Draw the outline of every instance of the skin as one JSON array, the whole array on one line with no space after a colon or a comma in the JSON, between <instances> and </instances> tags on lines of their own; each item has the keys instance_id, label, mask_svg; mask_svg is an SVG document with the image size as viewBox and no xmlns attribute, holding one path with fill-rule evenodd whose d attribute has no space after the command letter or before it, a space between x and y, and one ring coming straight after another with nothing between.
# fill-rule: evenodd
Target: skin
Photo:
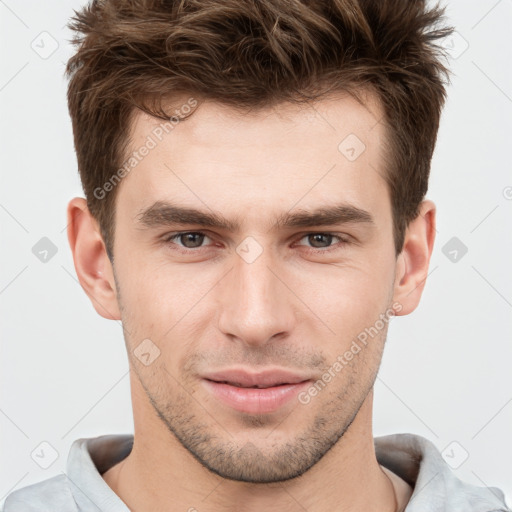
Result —
<instances>
[{"instance_id":1,"label":"skin","mask_svg":"<svg viewBox=\"0 0 512 512\"><path fill-rule=\"evenodd\" d=\"M129 359L134 422L134 443L132 453L102 476L132 511L196 510L200 512L245 511L391 511L397 508L392 484L376 460L372 430L373 388L386 339L387 323L306 405L294 399L273 413L258 415L238 412L218 400L202 384L204 372L237 366L253 371L269 368L286 368L317 381L350 346L355 338L393 307L396 315L407 315L417 307L424 287L435 236L435 206L429 199L422 202L420 215L408 225L403 250L397 258L393 243L391 202L385 181L384 128L380 103L369 93L363 106L350 97L338 93L306 106L284 104L243 115L230 108L206 100L194 114L167 134L118 185L113 266L108 259L96 220L90 215L83 197L68 202L68 236L79 281L101 317L122 320ZM204 229L199 225L167 225L145 228L138 223L138 214L160 200L220 214L239 225L239 230ZM374 224L351 222L302 228L275 227L279 215L343 202L371 213ZM133 117L131 149L139 148L160 122L141 112ZM355 134L367 147L352 163L337 148L349 134ZM144 365L133 352L145 338L161 351L151 364ZM236 250L248 236L256 240L262 254L249 264ZM177 232L204 232L204 238L163 240ZM334 234L333 239L310 237L313 232Z\"/></svg>"}]
</instances>

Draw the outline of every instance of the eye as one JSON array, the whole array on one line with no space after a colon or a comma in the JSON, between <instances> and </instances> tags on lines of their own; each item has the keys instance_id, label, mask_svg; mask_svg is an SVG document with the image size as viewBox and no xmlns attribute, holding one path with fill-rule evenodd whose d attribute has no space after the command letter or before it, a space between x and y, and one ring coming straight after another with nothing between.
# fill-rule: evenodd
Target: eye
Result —
<instances>
[{"instance_id":1,"label":"eye","mask_svg":"<svg viewBox=\"0 0 512 512\"><path fill-rule=\"evenodd\" d=\"M192 249L201 248L203 242L205 238L209 238L205 233L199 232L179 232L181 233L176 233L169 236L164 239L164 242L170 242L186 249ZM178 243L174 242L178 240Z\"/></svg>"},{"instance_id":2,"label":"eye","mask_svg":"<svg viewBox=\"0 0 512 512\"><path fill-rule=\"evenodd\" d=\"M301 238L300 240L306 239L310 243L313 250L320 250L321 252L325 252L336 249L340 247L349 243L349 240L340 236L330 233L309 233ZM339 243L333 246L332 244L333 240L338 240Z\"/></svg>"}]
</instances>

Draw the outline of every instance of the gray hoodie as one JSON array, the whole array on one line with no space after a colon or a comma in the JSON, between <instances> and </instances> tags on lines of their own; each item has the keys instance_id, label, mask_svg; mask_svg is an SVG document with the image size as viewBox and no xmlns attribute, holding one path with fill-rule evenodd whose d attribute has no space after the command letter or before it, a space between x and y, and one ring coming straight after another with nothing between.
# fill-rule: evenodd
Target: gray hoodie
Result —
<instances>
[{"instance_id":1,"label":"gray hoodie","mask_svg":"<svg viewBox=\"0 0 512 512\"><path fill-rule=\"evenodd\" d=\"M14 491L7 498L2 512L129 512L128 506L114 493L101 476L108 469L126 457L132 451L133 435L120 435L105 435L93 438L78 438L71 446L67 462L67 472ZM464 483L456 477L434 444L421 436L410 434L395 434L374 438L377 459L380 464L400 477L414 489L404 512L512 512L506 505L503 492L495 487L481 487Z\"/></svg>"}]
</instances>

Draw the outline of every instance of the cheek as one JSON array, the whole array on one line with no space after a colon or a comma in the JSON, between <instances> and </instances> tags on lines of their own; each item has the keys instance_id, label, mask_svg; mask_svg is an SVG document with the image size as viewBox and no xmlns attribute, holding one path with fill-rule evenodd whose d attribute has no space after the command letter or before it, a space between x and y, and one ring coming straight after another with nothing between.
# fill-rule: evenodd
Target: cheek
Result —
<instances>
[{"instance_id":1,"label":"cheek","mask_svg":"<svg viewBox=\"0 0 512 512\"><path fill-rule=\"evenodd\" d=\"M375 264L361 262L354 264L337 267L329 266L323 274L310 273L307 279L299 279L298 288L304 297L307 304L320 318L336 332L336 336L344 338L357 335L357 331L363 329L374 322L388 307L392 292L392 273L389 266L384 269L384 262L376 261Z\"/></svg>"},{"instance_id":2,"label":"cheek","mask_svg":"<svg viewBox=\"0 0 512 512\"><path fill-rule=\"evenodd\" d=\"M122 281L122 294L130 297L130 302L139 308L152 311L156 313L181 305L201 292L200 282L204 280L197 270L193 271L190 267L173 264L166 258L161 249L155 249L154 256L149 252L131 253L130 257L119 263L121 269L120 274Z\"/></svg>"},{"instance_id":3,"label":"cheek","mask_svg":"<svg viewBox=\"0 0 512 512\"><path fill-rule=\"evenodd\" d=\"M204 323L205 310L214 295L211 291L218 280L218 275L213 269L209 271L185 266L172 265L167 262L153 262L146 258L132 258L124 263L119 275L121 282L121 296L124 313L122 322L126 321L133 342L140 338L149 338L155 341L162 350L171 345L176 347L172 340L178 336L181 343L190 336L190 331L199 329Z\"/></svg>"}]
</instances>

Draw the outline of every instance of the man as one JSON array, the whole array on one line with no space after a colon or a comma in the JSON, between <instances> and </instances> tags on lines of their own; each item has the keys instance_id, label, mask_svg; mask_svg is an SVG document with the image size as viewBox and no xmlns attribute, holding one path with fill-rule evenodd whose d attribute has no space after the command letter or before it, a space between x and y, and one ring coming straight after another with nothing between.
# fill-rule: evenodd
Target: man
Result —
<instances>
[{"instance_id":1,"label":"man","mask_svg":"<svg viewBox=\"0 0 512 512\"><path fill-rule=\"evenodd\" d=\"M409 433L372 438L373 391L391 318L411 313L420 302L435 237L435 204L425 197L445 89L439 41L451 31L437 27L444 11L438 7L428 9L423 1L189 0L109 0L92 2L74 17L78 49L67 65L70 79L68 97L80 173L86 198L73 198L68 205L68 236L79 281L101 317L122 321L129 362L135 433L76 440L69 455L67 473L13 492L6 500L4 511L301 511L508 511L501 490L465 484L454 476L431 441Z\"/></svg>"}]
</instances>

